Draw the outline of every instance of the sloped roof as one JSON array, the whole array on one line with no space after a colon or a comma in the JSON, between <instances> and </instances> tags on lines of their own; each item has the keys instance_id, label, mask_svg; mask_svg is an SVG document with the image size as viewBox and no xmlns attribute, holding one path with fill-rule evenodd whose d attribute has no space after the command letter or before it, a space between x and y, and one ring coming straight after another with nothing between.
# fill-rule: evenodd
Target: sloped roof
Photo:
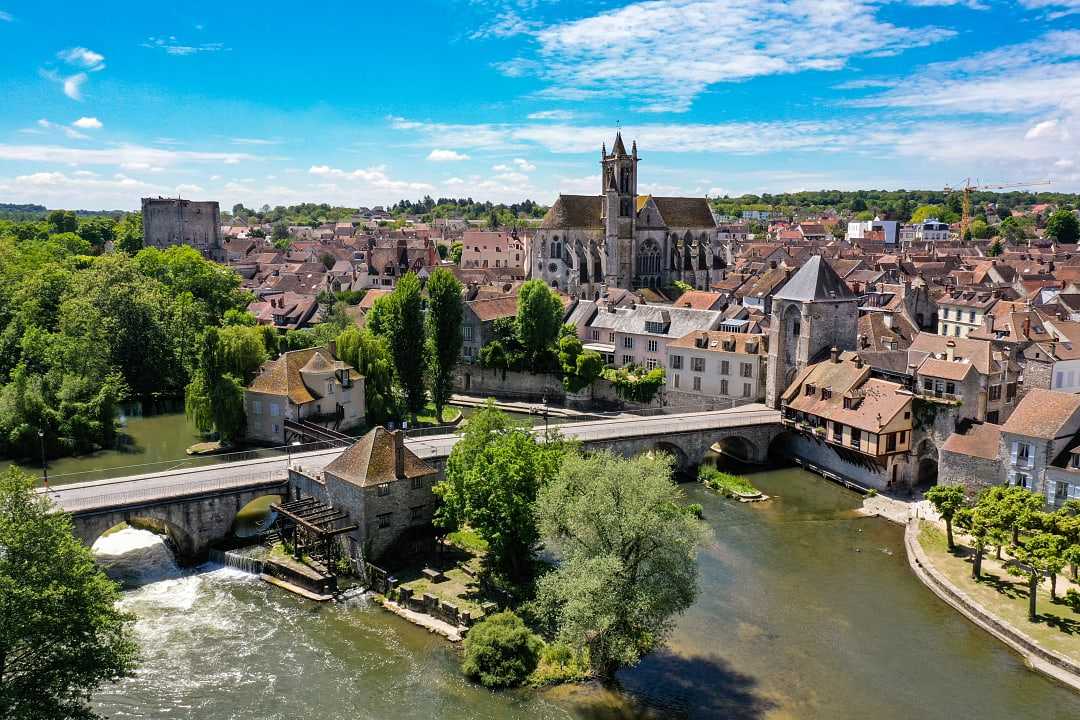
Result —
<instances>
[{"instance_id":1,"label":"sloped roof","mask_svg":"<svg viewBox=\"0 0 1080 720\"><path fill-rule=\"evenodd\" d=\"M602 199L600 195L589 196L577 195L560 195L545 215L540 225L541 229L594 228L602 228L601 219Z\"/></svg>"},{"instance_id":2,"label":"sloped roof","mask_svg":"<svg viewBox=\"0 0 1080 720\"><path fill-rule=\"evenodd\" d=\"M993 460L999 459L1000 438L1002 426L985 422L985 424L973 424L966 434L952 433L941 448L945 451Z\"/></svg>"},{"instance_id":3,"label":"sloped roof","mask_svg":"<svg viewBox=\"0 0 1080 720\"><path fill-rule=\"evenodd\" d=\"M780 291L774 295L774 299L794 300L804 302L838 300L858 300L839 276L820 255L815 255L792 276Z\"/></svg>"},{"instance_id":4,"label":"sloped roof","mask_svg":"<svg viewBox=\"0 0 1080 720\"><path fill-rule=\"evenodd\" d=\"M320 397L304 384L301 371L323 371L331 369L348 369L350 378L357 381L362 377L358 371L343 362L336 360L327 348L321 347L286 352L276 359L265 363L249 387L250 391L288 397L294 404L304 404Z\"/></svg>"},{"instance_id":5,"label":"sloped roof","mask_svg":"<svg viewBox=\"0 0 1080 720\"><path fill-rule=\"evenodd\" d=\"M708 203L704 198L682 197L652 197L665 223L669 227L708 228L715 228L715 221Z\"/></svg>"},{"instance_id":6,"label":"sloped roof","mask_svg":"<svg viewBox=\"0 0 1080 720\"><path fill-rule=\"evenodd\" d=\"M1033 388L1027 392L1003 426L1003 431L1025 436L1049 440L1053 440L1059 437L1064 427L1080 409L1080 395L1037 388Z\"/></svg>"},{"instance_id":7,"label":"sloped roof","mask_svg":"<svg viewBox=\"0 0 1080 720\"><path fill-rule=\"evenodd\" d=\"M419 458L405 446L402 450L404 457L404 478L398 478L395 473L395 441L392 434L380 426L370 431L324 468L324 472L360 487L371 487L397 480L434 475L437 471Z\"/></svg>"}]
</instances>

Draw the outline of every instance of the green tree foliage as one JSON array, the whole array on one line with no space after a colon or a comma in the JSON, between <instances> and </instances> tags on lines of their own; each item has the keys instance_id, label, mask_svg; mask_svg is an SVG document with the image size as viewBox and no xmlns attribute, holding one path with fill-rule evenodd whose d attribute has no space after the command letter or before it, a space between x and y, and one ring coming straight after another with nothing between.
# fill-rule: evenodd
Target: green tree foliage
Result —
<instances>
[{"instance_id":1,"label":"green tree foliage","mask_svg":"<svg viewBox=\"0 0 1080 720\"><path fill-rule=\"evenodd\" d=\"M910 223L920 223L928 219L936 219L948 223L956 222L959 218L959 214L943 205L937 204L929 204L917 207L913 212L910 219Z\"/></svg>"},{"instance_id":2,"label":"green tree foliage","mask_svg":"<svg viewBox=\"0 0 1080 720\"><path fill-rule=\"evenodd\" d=\"M648 370L640 366L628 365L618 368L608 368L603 371L602 377L612 383L617 395L625 400L642 404L650 403L665 384L665 371L661 366Z\"/></svg>"},{"instance_id":3,"label":"green tree foliage","mask_svg":"<svg viewBox=\"0 0 1080 720\"><path fill-rule=\"evenodd\" d=\"M289 237L288 226L283 222L278 222L273 225L271 236L271 239L276 242L277 241L287 240Z\"/></svg>"},{"instance_id":4,"label":"green tree foliage","mask_svg":"<svg viewBox=\"0 0 1080 720\"><path fill-rule=\"evenodd\" d=\"M963 488L958 485L935 485L924 493L925 499L929 500L945 522L947 534L947 544L950 552L955 550L953 534L953 520L957 512L963 507L965 499Z\"/></svg>"},{"instance_id":5,"label":"green tree foliage","mask_svg":"<svg viewBox=\"0 0 1080 720\"><path fill-rule=\"evenodd\" d=\"M210 327L203 335L198 367L186 390L185 403L185 412L198 429L203 433L217 432L221 441L230 441L242 435L246 422L244 406L244 385L236 376L229 374L219 332L216 328Z\"/></svg>"},{"instance_id":6,"label":"green tree foliage","mask_svg":"<svg viewBox=\"0 0 1080 720\"><path fill-rule=\"evenodd\" d=\"M1074 244L1080 241L1080 224L1074 211L1066 209L1060 209L1053 212L1047 220L1045 230L1046 237L1060 244Z\"/></svg>"},{"instance_id":7,"label":"green tree foliage","mask_svg":"<svg viewBox=\"0 0 1080 720\"><path fill-rule=\"evenodd\" d=\"M665 454L641 455L628 460L605 451L589 455L567 454L555 479L541 488L535 509L543 536L559 540L563 563L539 580L537 606L540 613L556 630L558 638L577 650L586 650L594 673L609 679L619 667L632 664L661 645L673 626L673 617L693 604L697 590L696 549L704 534L704 526L682 507L682 493L672 479L672 459Z\"/></svg>"},{"instance_id":8,"label":"green tree foliage","mask_svg":"<svg viewBox=\"0 0 1080 720\"><path fill-rule=\"evenodd\" d=\"M385 338L374 334L369 328L350 327L338 336L336 340L337 354L339 359L355 368L364 376L366 417L368 424L372 426L382 424L398 415L394 389L393 362L389 345Z\"/></svg>"},{"instance_id":9,"label":"green tree foliage","mask_svg":"<svg viewBox=\"0 0 1080 720\"><path fill-rule=\"evenodd\" d=\"M385 296L388 300L384 335L389 343L397 377L405 398L405 410L414 417L423 409L426 403L424 380L426 362L424 324L420 281L414 273L409 272L399 280L393 292Z\"/></svg>"},{"instance_id":10,"label":"green tree foliage","mask_svg":"<svg viewBox=\"0 0 1080 720\"><path fill-rule=\"evenodd\" d=\"M998 227L999 235L1007 242L1014 244L1021 243L1026 237L1026 231L1024 225L1019 218L1011 216L1003 219Z\"/></svg>"},{"instance_id":11,"label":"green tree foliage","mask_svg":"<svg viewBox=\"0 0 1080 720\"><path fill-rule=\"evenodd\" d=\"M1024 545L1013 546L1012 553L1019 564L1009 566L1010 572L1027 579L1029 599L1029 620L1033 622L1037 621L1037 587L1043 576L1048 575L1056 576L1065 564L1064 554L1067 548L1065 539L1052 533L1040 532L1031 537Z\"/></svg>"},{"instance_id":12,"label":"green tree foliage","mask_svg":"<svg viewBox=\"0 0 1080 720\"><path fill-rule=\"evenodd\" d=\"M469 419L461 438L452 450L447 462L444 480L433 489L442 501L436 515L437 524L450 531L468 523L489 545L488 559L492 569L516 583L529 578L539 536L533 511L533 504L540 488L554 476L566 448L554 435L541 442L526 428L515 426L508 417L489 404Z\"/></svg>"},{"instance_id":13,"label":"green tree foliage","mask_svg":"<svg viewBox=\"0 0 1080 720\"><path fill-rule=\"evenodd\" d=\"M436 409L437 419L441 422L444 407L452 395L453 373L460 357L462 344L462 323L464 308L461 285L451 272L444 268L436 268L429 277L426 287L428 298L427 330L431 397Z\"/></svg>"},{"instance_id":14,"label":"green tree foliage","mask_svg":"<svg viewBox=\"0 0 1080 720\"><path fill-rule=\"evenodd\" d=\"M517 301L517 334L531 372L544 372L553 368L556 352L556 346L562 327L563 307L559 297L542 280L534 279L524 283L519 290Z\"/></svg>"},{"instance_id":15,"label":"green tree foliage","mask_svg":"<svg viewBox=\"0 0 1080 720\"><path fill-rule=\"evenodd\" d=\"M77 216L73 211L65 210L52 210L48 215L46 219L49 234L76 233L79 228L79 222Z\"/></svg>"},{"instance_id":16,"label":"green tree foliage","mask_svg":"<svg viewBox=\"0 0 1080 720\"><path fill-rule=\"evenodd\" d=\"M115 232L116 222L113 218L106 216L96 216L82 219L79 224L78 235L91 245L99 253L106 243L115 240Z\"/></svg>"},{"instance_id":17,"label":"green tree foliage","mask_svg":"<svg viewBox=\"0 0 1080 720\"><path fill-rule=\"evenodd\" d=\"M993 235L993 230L984 219L978 218L971 222L969 229L972 237L976 239L990 239Z\"/></svg>"},{"instance_id":18,"label":"green tree foliage","mask_svg":"<svg viewBox=\"0 0 1080 720\"><path fill-rule=\"evenodd\" d=\"M115 227L115 246L118 251L134 255L143 248L144 238L142 219L141 213L133 213L123 217Z\"/></svg>"},{"instance_id":19,"label":"green tree foliage","mask_svg":"<svg viewBox=\"0 0 1080 720\"><path fill-rule=\"evenodd\" d=\"M987 255L990 257L997 257L1003 254L1004 250L1004 245L999 237L992 242L987 251Z\"/></svg>"},{"instance_id":20,"label":"green tree foliage","mask_svg":"<svg viewBox=\"0 0 1080 720\"><path fill-rule=\"evenodd\" d=\"M451 246L449 256L450 261L456 265L460 265L462 253L463 253L463 244L460 242L454 242Z\"/></svg>"},{"instance_id":21,"label":"green tree foliage","mask_svg":"<svg viewBox=\"0 0 1080 720\"><path fill-rule=\"evenodd\" d=\"M543 645L539 636L529 630L517 615L510 611L505 611L486 618L471 628L464 642L465 655L462 667L465 676L490 688L520 686L536 668Z\"/></svg>"},{"instance_id":22,"label":"green tree foliage","mask_svg":"<svg viewBox=\"0 0 1080 720\"><path fill-rule=\"evenodd\" d=\"M562 335L559 341L559 358L563 376L563 385L567 391L575 393L579 392L590 385L601 376L603 369L603 361L599 353L591 350L584 350L580 339L572 333Z\"/></svg>"},{"instance_id":23,"label":"green tree foliage","mask_svg":"<svg viewBox=\"0 0 1080 720\"><path fill-rule=\"evenodd\" d=\"M258 327L233 325L221 328L218 332L218 351L223 372L234 376L245 385L250 384L262 364L269 359L262 332Z\"/></svg>"},{"instance_id":24,"label":"green tree foliage","mask_svg":"<svg viewBox=\"0 0 1080 720\"><path fill-rule=\"evenodd\" d=\"M54 512L48 500L32 491L32 479L17 469L10 468L0 476L0 717L12 720L80 720L100 717L88 705L92 694L100 685L133 675L138 649L131 636L132 617L117 608L118 590L96 564L90 550L74 536L68 515Z\"/></svg>"}]
</instances>

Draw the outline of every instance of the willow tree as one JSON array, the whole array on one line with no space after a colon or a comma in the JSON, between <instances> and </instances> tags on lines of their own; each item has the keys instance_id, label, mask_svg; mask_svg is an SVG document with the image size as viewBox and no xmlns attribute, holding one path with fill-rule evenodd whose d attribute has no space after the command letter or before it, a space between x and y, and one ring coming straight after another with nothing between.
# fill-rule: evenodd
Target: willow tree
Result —
<instances>
[{"instance_id":1,"label":"willow tree","mask_svg":"<svg viewBox=\"0 0 1080 720\"><path fill-rule=\"evenodd\" d=\"M220 346L219 331L212 327L204 333L198 367L185 391L185 413L201 433L217 432L220 440L227 442L239 437L243 432L246 422L246 415L244 407L244 387L240 380L228 373Z\"/></svg>"},{"instance_id":2,"label":"willow tree","mask_svg":"<svg viewBox=\"0 0 1080 720\"><path fill-rule=\"evenodd\" d=\"M48 499L32 491L33 479L15 467L0 475L0 692L0 717L11 720L49 720L88 719L100 717L88 706L92 694L100 685L133 675L138 649L131 636L132 616L116 608L119 595L116 585L101 572L88 548L73 535L70 516L55 511Z\"/></svg>"},{"instance_id":3,"label":"willow tree","mask_svg":"<svg viewBox=\"0 0 1080 720\"><path fill-rule=\"evenodd\" d=\"M354 367L364 378L364 386L366 419L369 425L378 425L397 415L397 403L395 395L393 362L387 340L375 334L368 328L351 327L347 329L336 338L337 358Z\"/></svg>"}]
</instances>

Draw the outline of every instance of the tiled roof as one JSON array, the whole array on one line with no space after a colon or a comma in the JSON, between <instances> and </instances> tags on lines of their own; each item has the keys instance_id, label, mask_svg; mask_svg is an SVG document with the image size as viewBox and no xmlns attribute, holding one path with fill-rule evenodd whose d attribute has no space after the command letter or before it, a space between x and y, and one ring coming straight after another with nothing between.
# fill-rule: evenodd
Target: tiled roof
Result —
<instances>
[{"instance_id":1,"label":"tiled roof","mask_svg":"<svg viewBox=\"0 0 1080 720\"><path fill-rule=\"evenodd\" d=\"M1080 409L1080 395L1035 388L1028 391L1003 426L1003 430L1010 433L1050 440L1058 438L1062 429Z\"/></svg>"},{"instance_id":2,"label":"tiled roof","mask_svg":"<svg viewBox=\"0 0 1080 720\"><path fill-rule=\"evenodd\" d=\"M714 352L733 352L742 354L767 355L767 336L753 334L718 331L694 331L667 344L668 349L679 348L704 350ZM725 347L725 343L733 344ZM704 343L704 347L699 346Z\"/></svg>"},{"instance_id":3,"label":"tiled roof","mask_svg":"<svg viewBox=\"0 0 1080 720\"><path fill-rule=\"evenodd\" d=\"M989 423L983 424L973 424L966 434L953 433L942 446L943 450L955 453L995 460L999 458L1002 426Z\"/></svg>"},{"instance_id":4,"label":"tiled roof","mask_svg":"<svg viewBox=\"0 0 1080 720\"><path fill-rule=\"evenodd\" d=\"M515 295L469 301L467 304L482 323L501 318L515 316L517 312L517 299Z\"/></svg>"},{"instance_id":5,"label":"tiled roof","mask_svg":"<svg viewBox=\"0 0 1080 720\"><path fill-rule=\"evenodd\" d=\"M773 298L808 302L820 300L832 300L855 299L854 295L839 276L820 255L815 255L792 276L780 291L775 294Z\"/></svg>"},{"instance_id":6,"label":"tiled roof","mask_svg":"<svg viewBox=\"0 0 1080 720\"><path fill-rule=\"evenodd\" d=\"M691 290L683 293L673 304L677 307L686 307L696 309L707 310L716 309L717 305L723 302L724 296L719 293L695 290Z\"/></svg>"},{"instance_id":7,"label":"tiled roof","mask_svg":"<svg viewBox=\"0 0 1080 720\"><path fill-rule=\"evenodd\" d=\"M540 225L541 229L598 228L602 227L601 218L602 196L560 195L545 215Z\"/></svg>"},{"instance_id":8,"label":"tiled roof","mask_svg":"<svg viewBox=\"0 0 1080 720\"><path fill-rule=\"evenodd\" d=\"M715 228L715 221L708 203L704 198L680 197L660 197L654 196L653 199L664 221L668 227L687 228Z\"/></svg>"},{"instance_id":9,"label":"tiled roof","mask_svg":"<svg viewBox=\"0 0 1080 720\"><path fill-rule=\"evenodd\" d=\"M401 479L408 479L433 475L438 471L425 463L406 447L400 449L404 454L404 478L397 478L395 467L395 440L392 434L380 426L370 431L324 468L324 472L361 487L371 487Z\"/></svg>"},{"instance_id":10,"label":"tiled roof","mask_svg":"<svg viewBox=\"0 0 1080 720\"><path fill-rule=\"evenodd\" d=\"M249 387L250 391L288 397L291 402L298 405L313 401L321 397L306 386L300 372L324 372L328 370L347 369L351 378L356 381L362 377L357 370L334 358L328 348L309 348L284 353L278 358L265 363Z\"/></svg>"}]
</instances>

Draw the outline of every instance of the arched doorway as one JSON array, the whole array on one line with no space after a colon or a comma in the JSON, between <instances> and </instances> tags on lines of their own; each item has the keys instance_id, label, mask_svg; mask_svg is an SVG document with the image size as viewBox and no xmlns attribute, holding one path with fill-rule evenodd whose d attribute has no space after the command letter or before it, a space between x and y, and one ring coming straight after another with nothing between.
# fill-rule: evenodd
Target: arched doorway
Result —
<instances>
[{"instance_id":1,"label":"arched doorway","mask_svg":"<svg viewBox=\"0 0 1080 720\"><path fill-rule=\"evenodd\" d=\"M917 486L925 488L936 484L938 475L938 464L936 460L932 458L927 457L920 459L917 468Z\"/></svg>"}]
</instances>

